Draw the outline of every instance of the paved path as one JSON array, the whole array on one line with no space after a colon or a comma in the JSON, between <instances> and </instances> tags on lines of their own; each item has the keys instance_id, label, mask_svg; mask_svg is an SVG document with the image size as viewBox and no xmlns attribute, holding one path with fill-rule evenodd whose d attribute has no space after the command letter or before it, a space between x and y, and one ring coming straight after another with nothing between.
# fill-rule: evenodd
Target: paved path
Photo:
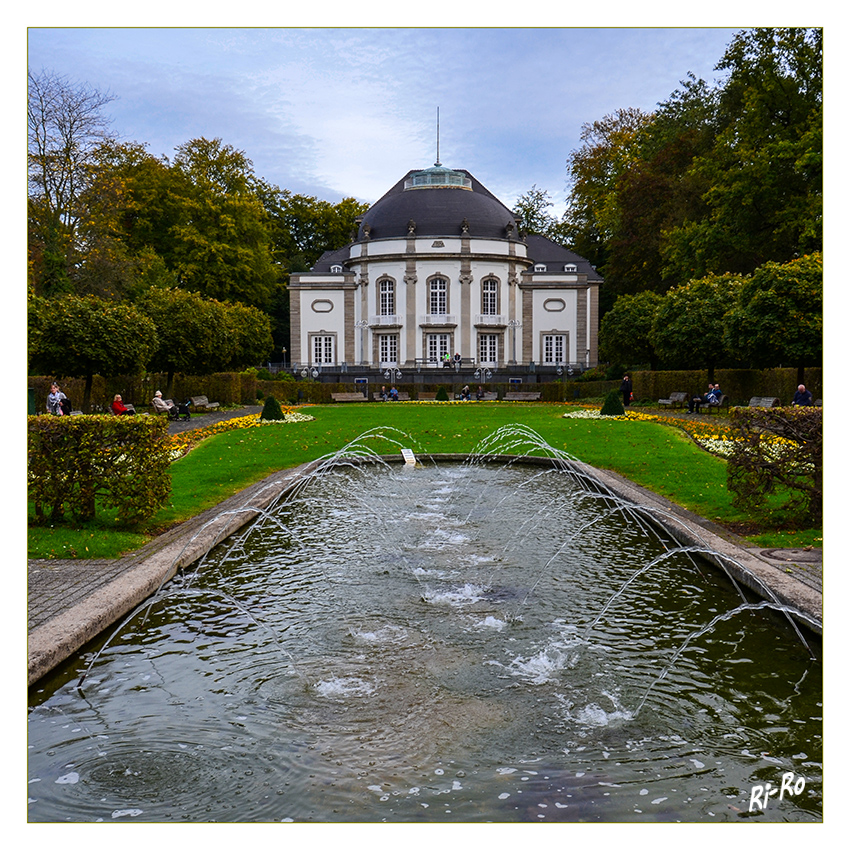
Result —
<instances>
[{"instance_id":1,"label":"paved path","mask_svg":"<svg viewBox=\"0 0 850 850\"><path fill-rule=\"evenodd\" d=\"M246 406L235 410L213 411L206 413L192 413L189 421L169 421L168 428L170 434L175 434L204 427L219 421L253 415L258 415L262 410L262 406Z\"/></svg>"}]
</instances>

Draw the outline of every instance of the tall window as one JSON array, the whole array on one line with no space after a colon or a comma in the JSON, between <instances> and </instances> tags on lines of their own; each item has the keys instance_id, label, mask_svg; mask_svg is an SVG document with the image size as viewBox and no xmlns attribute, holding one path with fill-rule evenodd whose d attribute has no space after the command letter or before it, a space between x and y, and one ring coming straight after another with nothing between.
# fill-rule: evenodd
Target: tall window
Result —
<instances>
[{"instance_id":1,"label":"tall window","mask_svg":"<svg viewBox=\"0 0 850 850\"><path fill-rule=\"evenodd\" d=\"M382 365L396 365L398 361L398 335L382 334L378 336L379 354L380 361Z\"/></svg>"},{"instance_id":2,"label":"tall window","mask_svg":"<svg viewBox=\"0 0 850 850\"><path fill-rule=\"evenodd\" d=\"M428 361L433 362L439 362L443 360L446 354L450 353L450 334L428 334L426 337L426 342Z\"/></svg>"},{"instance_id":3,"label":"tall window","mask_svg":"<svg viewBox=\"0 0 850 850\"><path fill-rule=\"evenodd\" d=\"M482 281L481 290L481 315L497 315L498 311L498 282L494 279L487 279Z\"/></svg>"},{"instance_id":4,"label":"tall window","mask_svg":"<svg viewBox=\"0 0 850 850\"><path fill-rule=\"evenodd\" d=\"M562 364L566 362L565 358L566 352L566 335L557 334L543 335L543 364Z\"/></svg>"},{"instance_id":5,"label":"tall window","mask_svg":"<svg viewBox=\"0 0 850 850\"><path fill-rule=\"evenodd\" d=\"M316 336L312 337L313 363L317 365L324 364L335 364L335 338L331 335L326 336Z\"/></svg>"},{"instance_id":6,"label":"tall window","mask_svg":"<svg viewBox=\"0 0 850 850\"><path fill-rule=\"evenodd\" d=\"M379 288L379 314L382 316L391 316L395 314L395 283L391 280L385 279L380 281Z\"/></svg>"},{"instance_id":7,"label":"tall window","mask_svg":"<svg viewBox=\"0 0 850 850\"><path fill-rule=\"evenodd\" d=\"M447 281L442 278L435 278L430 281L429 298L429 313L432 315L445 315L447 312Z\"/></svg>"},{"instance_id":8,"label":"tall window","mask_svg":"<svg viewBox=\"0 0 850 850\"><path fill-rule=\"evenodd\" d=\"M481 334L478 338L479 342L478 351L478 355L479 363L483 365L496 365L498 356L498 335L494 334Z\"/></svg>"}]
</instances>

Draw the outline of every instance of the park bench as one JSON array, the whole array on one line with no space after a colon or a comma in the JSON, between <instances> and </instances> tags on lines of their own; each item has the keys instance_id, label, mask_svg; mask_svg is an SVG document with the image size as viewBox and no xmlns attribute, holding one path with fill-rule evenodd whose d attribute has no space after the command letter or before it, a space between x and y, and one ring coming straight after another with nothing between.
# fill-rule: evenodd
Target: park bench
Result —
<instances>
[{"instance_id":1,"label":"park bench","mask_svg":"<svg viewBox=\"0 0 850 850\"><path fill-rule=\"evenodd\" d=\"M190 401L192 406L199 410L214 410L220 407L220 403L216 402L210 402L207 396L198 396L196 397L190 397Z\"/></svg>"},{"instance_id":2,"label":"park bench","mask_svg":"<svg viewBox=\"0 0 850 850\"><path fill-rule=\"evenodd\" d=\"M539 401L541 394L540 392L509 392L504 395L504 400L509 401Z\"/></svg>"},{"instance_id":3,"label":"park bench","mask_svg":"<svg viewBox=\"0 0 850 850\"><path fill-rule=\"evenodd\" d=\"M485 392L480 400L483 401L494 401L498 400L498 392ZM470 396L470 400L479 400L476 395L473 391ZM457 399L461 399L461 395L456 393L455 398Z\"/></svg>"},{"instance_id":4,"label":"park bench","mask_svg":"<svg viewBox=\"0 0 850 850\"><path fill-rule=\"evenodd\" d=\"M342 393L331 393L332 400L335 402L367 402L369 397L360 392L344 392Z\"/></svg>"},{"instance_id":5,"label":"park bench","mask_svg":"<svg viewBox=\"0 0 850 850\"><path fill-rule=\"evenodd\" d=\"M725 404L728 408L728 398L722 393L718 398L718 402L715 404L700 404L698 407L698 412L700 412L701 408L705 408L710 415L714 409L720 410Z\"/></svg>"},{"instance_id":6,"label":"park bench","mask_svg":"<svg viewBox=\"0 0 850 850\"><path fill-rule=\"evenodd\" d=\"M436 392L419 392L417 396L418 400L436 400Z\"/></svg>"},{"instance_id":7,"label":"park bench","mask_svg":"<svg viewBox=\"0 0 850 850\"><path fill-rule=\"evenodd\" d=\"M674 392L670 394L669 398L658 400L658 404L662 406L677 407L683 407L687 404L688 396L686 392Z\"/></svg>"},{"instance_id":8,"label":"park bench","mask_svg":"<svg viewBox=\"0 0 850 850\"><path fill-rule=\"evenodd\" d=\"M772 408L780 405L780 399L773 397L752 397L749 401L748 407L759 407Z\"/></svg>"},{"instance_id":9,"label":"park bench","mask_svg":"<svg viewBox=\"0 0 850 850\"><path fill-rule=\"evenodd\" d=\"M409 393L399 391L397 395L398 396L397 401L406 401L410 400ZM382 401L382 396L380 392L373 392L373 399L376 401ZM392 400L388 391L387 396L387 401Z\"/></svg>"}]
</instances>

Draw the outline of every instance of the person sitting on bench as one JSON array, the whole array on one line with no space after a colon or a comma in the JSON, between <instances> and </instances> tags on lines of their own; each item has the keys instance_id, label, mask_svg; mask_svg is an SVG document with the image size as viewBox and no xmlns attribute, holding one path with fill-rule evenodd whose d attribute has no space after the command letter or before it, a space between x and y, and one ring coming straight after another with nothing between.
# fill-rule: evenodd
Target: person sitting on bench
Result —
<instances>
[{"instance_id":1,"label":"person sitting on bench","mask_svg":"<svg viewBox=\"0 0 850 850\"><path fill-rule=\"evenodd\" d=\"M123 403L121 394L116 394L111 405L111 410L114 415L135 415L135 410L132 405L126 406Z\"/></svg>"},{"instance_id":2,"label":"person sitting on bench","mask_svg":"<svg viewBox=\"0 0 850 850\"><path fill-rule=\"evenodd\" d=\"M702 397L694 397L689 400L688 407L688 412L692 414L695 410L698 414L700 405L716 405L720 403L720 397L722 393L718 384L713 384L709 383L709 389Z\"/></svg>"},{"instance_id":3,"label":"person sitting on bench","mask_svg":"<svg viewBox=\"0 0 850 850\"><path fill-rule=\"evenodd\" d=\"M152 405L157 413L166 413L170 419L174 420L178 419L178 412L176 407L172 401L163 400L161 391L157 390L153 399L152 400Z\"/></svg>"}]
</instances>

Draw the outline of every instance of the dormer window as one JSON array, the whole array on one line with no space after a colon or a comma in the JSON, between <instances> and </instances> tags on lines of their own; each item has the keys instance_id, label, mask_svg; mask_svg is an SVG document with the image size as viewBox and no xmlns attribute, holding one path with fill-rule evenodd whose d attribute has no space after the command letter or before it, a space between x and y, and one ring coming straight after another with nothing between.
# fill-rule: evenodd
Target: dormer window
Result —
<instances>
[{"instance_id":1,"label":"dormer window","mask_svg":"<svg viewBox=\"0 0 850 850\"><path fill-rule=\"evenodd\" d=\"M332 265L330 268L331 273L342 273L343 269L342 265Z\"/></svg>"},{"instance_id":2,"label":"dormer window","mask_svg":"<svg viewBox=\"0 0 850 850\"><path fill-rule=\"evenodd\" d=\"M569 263L564 266L564 271L570 273L577 273L577 265L573 263Z\"/></svg>"},{"instance_id":3,"label":"dormer window","mask_svg":"<svg viewBox=\"0 0 850 850\"><path fill-rule=\"evenodd\" d=\"M539 264L535 264L534 268L534 272L546 272L547 268L545 264L537 263Z\"/></svg>"}]
</instances>

